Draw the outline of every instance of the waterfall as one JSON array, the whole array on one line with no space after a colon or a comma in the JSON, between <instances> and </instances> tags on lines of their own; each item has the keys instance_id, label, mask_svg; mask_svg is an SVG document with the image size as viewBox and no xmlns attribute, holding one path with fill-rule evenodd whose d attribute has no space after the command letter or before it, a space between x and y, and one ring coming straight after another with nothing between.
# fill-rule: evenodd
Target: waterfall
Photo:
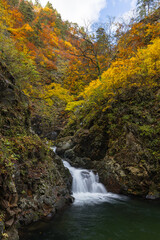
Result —
<instances>
[{"instance_id":1,"label":"waterfall","mask_svg":"<svg viewBox=\"0 0 160 240\"><path fill-rule=\"evenodd\" d=\"M73 178L72 187L72 192L75 193L103 193L103 194L107 193L107 192L103 184L99 183L99 178L97 173L96 176L93 172L85 169L77 169L71 166L67 161L63 161L64 166L69 169L70 172Z\"/></svg>"},{"instance_id":2,"label":"waterfall","mask_svg":"<svg viewBox=\"0 0 160 240\"><path fill-rule=\"evenodd\" d=\"M93 171L85 169L76 168L71 166L67 161L63 160L64 167L68 168L68 169L72 176L72 195L75 199L73 204L75 205L94 204L98 204L104 202L112 202L112 203L118 199L119 200L126 200L126 197L122 196L112 193L107 192L106 188L103 184L99 182L99 178L98 174L94 174ZM50 148L56 153L56 147L54 146Z\"/></svg>"},{"instance_id":3,"label":"waterfall","mask_svg":"<svg viewBox=\"0 0 160 240\"><path fill-rule=\"evenodd\" d=\"M99 182L99 178L98 174L95 175L92 170L81 169L72 167L68 162L63 160L63 163L66 168L68 168L71 174L73 179L72 182L72 188L73 196L75 199L74 205L75 204L79 205L87 203L90 204L101 202L103 202L109 194L103 184Z\"/></svg>"}]
</instances>

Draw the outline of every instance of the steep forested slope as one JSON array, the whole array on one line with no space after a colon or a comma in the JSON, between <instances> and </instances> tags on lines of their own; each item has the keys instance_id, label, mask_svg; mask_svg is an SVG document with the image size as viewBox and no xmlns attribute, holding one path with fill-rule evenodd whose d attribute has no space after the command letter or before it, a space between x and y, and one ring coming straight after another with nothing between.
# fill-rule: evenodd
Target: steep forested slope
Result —
<instances>
[{"instance_id":1,"label":"steep forested slope","mask_svg":"<svg viewBox=\"0 0 160 240\"><path fill-rule=\"evenodd\" d=\"M156 198L160 196L160 154L159 150L160 138L160 127L159 123L160 115L160 37L159 8L142 15L140 20L133 22L124 31L124 26L120 23L116 30L110 35L101 26L93 33L88 33L84 28L72 23L62 21L61 17L49 2L44 8L37 2L33 4L24 0L0 0L0 234L5 230L9 230L9 239L17 239L17 233L14 227L32 222L60 208L70 199L69 194L70 176L63 166L60 159L51 151L46 141L55 138L56 134L60 132L57 152L67 158L73 165L96 169L99 173L101 179L110 191ZM44 138L43 142L37 134Z\"/></svg>"},{"instance_id":2,"label":"steep forested slope","mask_svg":"<svg viewBox=\"0 0 160 240\"><path fill-rule=\"evenodd\" d=\"M48 215L50 213L54 214L56 211L70 201L69 190L68 186L70 177L68 173L64 168L61 162L50 149L48 145L44 142L31 130L29 101L25 95L20 90L15 83L15 79L13 77L4 66L0 65L0 93L1 91L0 100L0 236L4 231L8 231L9 239L18 239L18 235L15 226L18 226L30 223Z\"/></svg>"},{"instance_id":3,"label":"steep forested slope","mask_svg":"<svg viewBox=\"0 0 160 240\"><path fill-rule=\"evenodd\" d=\"M159 135L160 131L159 118L160 97L159 99L160 83L159 79L160 73L160 27L158 19L159 8L155 13L139 23L135 23L129 31L122 35L117 46L118 51L114 60L106 72L105 70L99 79L91 82L79 96L79 101L69 102L67 109L73 111L68 125L62 134L63 137L68 135L67 142L69 140L68 149L64 149L63 144L64 139L60 140L58 152L63 153L71 162L77 166L83 166L96 169L100 174L102 180L110 191L118 192L151 197L159 197L159 187L160 181L159 177L160 155L159 148L160 140Z\"/></svg>"}]
</instances>

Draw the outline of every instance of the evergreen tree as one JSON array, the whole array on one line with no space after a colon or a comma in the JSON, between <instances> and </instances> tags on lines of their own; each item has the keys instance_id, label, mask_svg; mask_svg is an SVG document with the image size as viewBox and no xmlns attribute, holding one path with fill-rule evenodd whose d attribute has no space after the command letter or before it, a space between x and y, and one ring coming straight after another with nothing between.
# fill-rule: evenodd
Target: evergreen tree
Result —
<instances>
[{"instance_id":1,"label":"evergreen tree","mask_svg":"<svg viewBox=\"0 0 160 240\"><path fill-rule=\"evenodd\" d=\"M41 6L41 5L39 1L40 0L35 0L35 6L40 8Z\"/></svg>"},{"instance_id":2,"label":"evergreen tree","mask_svg":"<svg viewBox=\"0 0 160 240\"><path fill-rule=\"evenodd\" d=\"M96 41L98 45L99 50L99 54L103 54L108 50L109 46L109 39L104 29L105 28L99 27L96 31Z\"/></svg>"},{"instance_id":3,"label":"evergreen tree","mask_svg":"<svg viewBox=\"0 0 160 240\"><path fill-rule=\"evenodd\" d=\"M54 10L52 4L48 1L45 7L50 8L48 9Z\"/></svg>"},{"instance_id":4,"label":"evergreen tree","mask_svg":"<svg viewBox=\"0 0 160 240\"><path fill-rule=\"evenodd\" d=\"M24 0L23 0L20 2L19 9L19 10L23 15L26 22L30 22L33 21L34 17L34 13L32 4L28 2L27 2Z\"/></svg>"}]
</instances>

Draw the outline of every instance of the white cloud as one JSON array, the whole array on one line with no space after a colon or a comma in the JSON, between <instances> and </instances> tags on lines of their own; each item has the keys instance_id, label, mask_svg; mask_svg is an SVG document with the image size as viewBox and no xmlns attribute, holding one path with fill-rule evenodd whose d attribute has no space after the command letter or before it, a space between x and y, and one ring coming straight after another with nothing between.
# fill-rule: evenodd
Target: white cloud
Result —
<instances>
[{"instance_id":1,"label":"white cloud","mask_svg":"<svg viewBox=\"0 0 160 240\"><path fill-rule=\"evenodd\" d=\"M106 6L107 2L107 0L50 0L53 6L53 8L56 8L57 10L61 15L63 20L68 20L72 22L77 23L82 26L85 25L86 22L93 22L98 20L100 12ZM44 7L48 0L40 0L40 2L42 5Z\"/></svg>"},{"instance_id":2,"label":"white cloud","mask_svg":"<svg viewBox=\"0 0 160 240\"><path fill-rule=\"evenodd\" d=\"M129 23L132 17L133 19L134 15L134 11L132 10L129 11L124 13L121 17L121 20L122 18L125 23Z\"/></svg>"},{"instance_id":3,"label":"white cloud","mask_svg":"<svg viewBox=\"0 0 160 240\"><path fill-rule=\"evenodd\" d=\"M131 0L131 8L134 9L136 8L137 0Z\"/></svg>"},{"instance_id":4,"label":"white cloud","mask_svg":"<svg viewBox=\"0 0 160 240\"><path fill-rule=\"evenodd\" d=\"M126 12L120 17L119 16L119 21L120 19L126 23L126 24L130 22L131 19L136 17L136 8L137 0L119 0L122 1L126 1L124 2L128 1L130 4L130 10Z\"/></svg>"}]
</instances>

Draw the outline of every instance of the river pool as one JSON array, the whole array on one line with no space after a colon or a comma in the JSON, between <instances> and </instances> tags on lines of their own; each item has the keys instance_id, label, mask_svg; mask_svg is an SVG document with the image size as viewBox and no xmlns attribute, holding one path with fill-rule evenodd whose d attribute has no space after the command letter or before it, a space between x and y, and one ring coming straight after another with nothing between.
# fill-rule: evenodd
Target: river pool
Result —
<instances>
[{"instance_id":1,"label":"river pool","mask_svg":"<svg viewBox=\"0 0 160 240\"><path fill-rule=\"evenodd\" d=\"M160 201L141 200L112 194L108 194L105 199L105 200L94 202L86 200L87 201L79 201L69 207L62 213L57 214L50 222L39 222L31 226L20 240L91 240L160 240Z\"/></svg>"}]
</instances>

